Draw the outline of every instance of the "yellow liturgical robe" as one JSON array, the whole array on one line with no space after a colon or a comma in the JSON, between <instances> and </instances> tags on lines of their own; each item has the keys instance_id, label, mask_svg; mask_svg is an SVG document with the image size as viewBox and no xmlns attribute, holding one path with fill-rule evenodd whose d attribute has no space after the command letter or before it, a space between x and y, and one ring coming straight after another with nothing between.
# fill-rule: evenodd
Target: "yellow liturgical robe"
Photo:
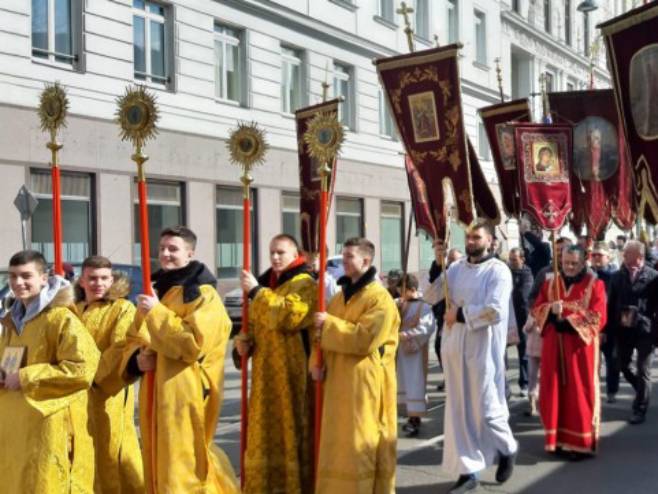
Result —
<instances>
[{"instance_id":1,"label":"yellow liturgical robe","mask_svg":"<svg viewBox=\"0 0 658 494\"><path fill-rule=\"evenodd\" d=\"M317 285L304 266L298 266L281 274L274 288L260 288L250 303L250 331L253 337L254 346L249 407L247 448L245 454L245 482L244 493L249 494L296 494L313 492L310 477L312 463L309 430L309 414L306 390L308 373L307 360L301 333L311 326L317 298ZM262 286L269 286L269 270L258 279Z\"/></svg>"},{"instance_id":2,"label":"yellow liturgical robe","mask_svg":"<svg viewBox=\"0 0 658 494\"><path fill-rule=\"evenodd\" d=\"M321 346L326 367L319 460L316 494L395 494L395 480L397 425L395 360L400 320L396 305L387 290L374 280L374 269L370 269L351 289L345 287L331 299L327 309L328 315L322 329Z\"/></svg>"},{"instance_id":3,"label":"yellow liturgical robe","mask_svg":"<svg viewBox=\"0 0 658 494\"><path fill-rule=\"evenodd\" d=\"M148 347L157 353L155 377L154 421L147 414L147 388L143 379L140 388L140 429L142 438L146 488L149 494L232 494L240 492L237 481L227 456L212 443L223 397L224 359L231 326L230 320L214 286L204 284L199 287L200 295L185 304L183 286L176 285L168 289L157 305L143 317L138 313L129 331L122 366L124 378L129 379L130 362L140 347Z\"/></svg>"},{"instance_id":4,"label":"yellow liturgical robe","mask_svg":"<svg viewBox=\"0 0 658 494\"><path fill-rule=\"evenodd\" d=\"M69 308L74 303L71 287L60 288L51 301L35 316L25 322L20 331L16 328L10 311L2 320L2 334L0 338L0 355L9 347L25 347L26 362L19 372L21 391L12 391L0 387L0 491L14 494L57 494L62 493L93 494L94 470L94 454L92 440L88 430L88 392L98 365L99 353L93 340L78 318Z\"/></svg>"},{"instance_id":5,"label":"yellow liturgical robe","mask_svg":"<svg viewBox=\"0 0 658 494\"><path fill-rule=\"evenodd\" d=\"M76 307L79 316L94 339L101 354L99 365L89 396L89 416L96 458L96 469L95 490L96 494L128 494L145 492L142 459L134 422L134 391L132 386L127 386L121 377L120 366L125 345L127 332L133 321L135 314L135 306L124 298L129 292L129 285L126 277L115 275L115 281L105 299L87 304L83 301L77 302ZM84 298L84 292L77 286L78 296Z\"/></svg>"}]
</instances>

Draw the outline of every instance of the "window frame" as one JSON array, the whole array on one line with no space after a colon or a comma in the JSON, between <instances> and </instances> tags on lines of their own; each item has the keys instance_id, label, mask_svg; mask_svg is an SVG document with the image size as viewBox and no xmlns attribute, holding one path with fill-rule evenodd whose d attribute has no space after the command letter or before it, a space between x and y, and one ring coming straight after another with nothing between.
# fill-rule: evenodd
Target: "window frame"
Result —
<instances>
[{"instance_id":1,"label":"window frame","mask_svg":"<svg viewBox=\"0 0 658 494\"><path fill-rule=\"evenodd\" d=\"M383 225L382 218L392 218L399 219L400 223L400 253L401 265L404 261L405 247L405 204L403 201L383 200L380 203L380 239L383 239L382 229L383 231ZM400 212L399 217L384 213L384 206L387 205L394 205L400 208ZM383 265L384 259L383 246L384 244L382 240L380 248L380 266L383 273L385 270ZM397 268L402 270L402 265Z\"/></svg>"},{"instance_id":2,"label":"window frame","mask_svg":"<svg viewBox=\"0 0 658 494\"><path fill-rule=\"evenodd\" d=\"M243 82L245 78L245 62L244 58L245 42L245 32L242 28L228 24L219 21L215 21L213 27L213 49L218 41L221 42L222 50L222 61L226 62L227 46L237 47L237 70L239 82L237 99L232 99L227 96L228 88L228 77L225 63L222 63L221 77L224 90L224 94L217 95L217 79L219 72L219 61L215 53L214 62L215 87L214 96L215 100L225 103L240 105L244 105L245 101L245 86ZM233 36L224 32L218 31L216 28L229 29L237 32L237 36Z\"/></svg>"},{"instance_id":3,"label":"window frame","mask_svg":"<svg viewBox=\"0 0 658 494\"><path fill-rule=\"evenodd\" d=\"M484 124L481 120L478 120L477 134L478 142L478 155L480 159L486 161L490 161L492 158L490 145L488 141L488 138Z\"/></svg>"},{"instance_id":4,"label":"window frame","mask_svg":"<svg viewBox=\"0 0 658 494\"><path fill-rule=\"evenodd\" d=\"M343 63L339 61L333 61L332 76L334 97L343 97L344 101L339 106L339 121L346 129L355 130L356 122L356 105L354 100L355 96L355 83L354 85L355 76L354 67ZM347 81L347 95L339 93L339 82ZM343 68L345 72L336 69Z\"/></svg>"},{"instance_id":5,"label":"window frame","mask_svg":"<svg viewBox=\"0 0 658 494\"><path fill-rule=\"evenodd\" d=\"M487 66L488 61L487 44L487 36L486 13L478 9L474 9L475 50L475 63L476 63L482 66ZM482 36L481 45L480 44L480 39L477 34L481 31Z\"/></svg>"},{"instance_id":6,"label":"window frame","mask_svg":"<svg viewBox=\"0 0 658 494\"><path fill-rule=\"evenodd\" d=\"M446 0L446 15L447 29L448 43L454 43L458 41L459 35L459 9L458 0Z\"/></svg>"},{"instance_id":7,"label":"window frame","mask_svg":"<svg viewBox=\"0 0 658 494\"><path fill-rule=\"evenodd\" d=\"M365 219L364 217L365 211L363 198L351 196L336 196L335 199L336 203L335 210L335 242L336 252L339 252L338 246L339 242L338 241L339 237L338 233L339 223L338 216L359 217L359 236L364 236L365 228ZM358 202L359 206L359 213L339 212L338 203L344 200ZM341 248L342 250L342 243Z\"/></svg>"},{"instance_id":8,"label":"window frame","mask_svg":"<svg viewBox=\"0 0 658 494\"><path fill-rule=\"evenodd\" d=\"M166 88L170 87L172 80L170 73L170 69L172 65L170 58L171 54L170 41L172 36L169 31L169 20L171 16L170 10L172 6L152 0L144 0L144 10L132 6L133 40L133 54L135 46L134 21L135 17L140 17L144 19L144 64L147 72L138 72L135 67L135 60L133 55L133 80L160 88ZM160 76L152 73L151 46L150 33L151 35L151 21L154 21L162 25L164 38L163 43L163 64L164 76ZM163 8L163 15L153 13L148 10L149 5L155 5ZM138 74L144 76L144 79L137 78Z\"/></svg>"},{"instance_id":9,"label":"window frame","mask_svg":"<svg viewBox=\"0 0 658 494\"><path fill-rule=\"evenodd\" d=\"M387 103L385 94L383 90L379 89L378 93L379 125L379 135L387 139L397 141L397 132L396 125ZM387 123L390 128L389 132L386 131Z\"/></svg>"},{"instance_id":10,"label":"window frame","mask_svg":"<svg viewBox=\"0 0 658 494\"><path fill-rule=\"evenodd\" d=\"M282 79L281 84L282 93L281 106L281 113L293 115L295 111L304 105L304 83L305 79L304 74L304 62L305 58L303 50L287 45L281 43L281 61L282 65L281 72ZM284 78L285 70L287 65L292 65L298 68L297 80L299 91L295 105L288 101L290 92L284 84ZM285 50L291 51L295 55L284 52Z\"/></svg>"},{"instance_id":11,"label":"window frame","mask_svg":"<svg viewBox=\"0 0 658 494\"><path fill-rule=\"evenodd\" d=\"M431 31L430 21L431 17L431 2L428 0L414 0L413 5L414 10L413 15L415 27L414 33L416 37L420 38L421 40L430 41ZM424 2L424 7L426 12L426 16L422 20L422 24L419 21L418 17L420 13L418 6L420 1ZM422 33L420 28L422 26Z\"/></svg>"},{"instance_id":12,"label":"window frame","mask_svg":"<svg viewBox=\"0 0 658 494\"><path fill-rule=\"evenodd\" d=\"M384 20L393 24L395 20L395 2L392 0L378 0L377 5L378 5L377 12L378 17ZM388 16L386 10L390 8L390 16Z\"/></svg>"},{"instance_id":13,"label":"window frame","mask_svg":"<svg viewBox=\"0 0 658 494\"><path fill-rule=\"evenodd\" d=\"M573 41L572 22L572 4L571 0L565 0L564 4L565 6L564 14L565 24L565 33L564 31L565 38L565 42L568 46L572 46Z\"/></svg>"},{"instance_id":14,"label":"window frame","mask_svg":"<svg viewBox=\"0 0 658 494\"><path fill-rule=\"evenodd\" d=\"M543 0L543 4L544 26L544 31L549 34L553 33L552 32L552 7L551 0Z\"/></svg>"},{"instance_id":15,"label":"window frame","mask_svg":"<svg viewBox=\"0 0 658 494\"><path fill-rule=\"evenodd\" d=\"M69 0L70 20L71 54L61 53L55 51L56 44L55 37L55 8L57 0L45 0L47 7L47 49L39 48L35 48L33 42L34 31L32 25L32 19L35 15L30 1L30 57L33 62L51 65L60 68L70 70L81 70L83 65L81 63L82 57L80 52L83 46L82 39L82 18L84 10L84 3L80 0ZM67 58L71 63L57 60L57 58ZM44 57L35 55L36 51L48 56Z\"/></svg>"}]
</instances>

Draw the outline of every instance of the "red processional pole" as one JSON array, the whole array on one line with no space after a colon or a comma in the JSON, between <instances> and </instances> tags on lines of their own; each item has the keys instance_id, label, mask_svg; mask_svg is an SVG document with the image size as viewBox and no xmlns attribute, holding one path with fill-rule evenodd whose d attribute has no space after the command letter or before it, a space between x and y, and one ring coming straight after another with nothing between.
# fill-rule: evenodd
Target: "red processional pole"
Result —
<instances>
[{"instance_id":1,"label":"red processional pole","mask_svg":"<svg viewBox=\"0 0 658 494\"><path fill-rule=\"evenodd\" d=\"M231 162L240 166L243 172L240 179L243 186L243 263L242 270L251 271L251 220L250 185L253 181L250 171L254 166L263 162L268 148L263 131L254 123L249 124L239 123L237 129L232 131L227 145L229 149ZM241 407L240 452L240 480L242 489L246 480L244 459L247 446L248 428L248 384L249 374L248 363L249 355L244 353L241 357ZM248 292L244 291L242 307L242 324L240 334L237 338L245 342L249 341L249 303Z\"/></svg>"},{"instance_id":2,"label":"red processional pole","mask_svg":"<svg viewBox=\"0 0 658 494\"><path fill-rule=\"evenodd\" d=\"M320 217L318 246L320 263L318 277L318 297L317 306L319 312L326 312L325 293L325 282L327 253L326 236L329 196L329 182L332 172L330 164L334 162L344 138L343 126L337 121L337 112L319 112L311 120L304 135L310 157L315 159L320 166L321 188L319 213ZM315 390L314 451L314 472L317 477L317 471L321 433L323 398L323 390L322 379L317 379ZM320 338L316 338L315 345L317 359L315 365L320 371L323 367L323 358Z\"/></svg>"},{"instance_id":3,"label":"red processional pole","mask_svg":"<svg viewBox=\"0 0 658 494\"><path fill-rule=\"evenodd\" d=\"M59 162L59 152L64 146L56 140L59 128L65 126L65 121L69 104L65 91L59 84L50 85L46 85L40 96L40 103L38 111L42 130L50 132L50 141L45 145L51 152L51 164L50 162L52 193L52 214L54 257L54 271L56 275L64 276L62 249L63 236L62 231L61 196L61 178Z\"/></svg>"},{"instance_id":4,"label":"red processional pole","mask_svg":"<svg viewBox=\"0 0 658 494\"><path fill-rule=\"evenodd\" d=\"M155 97L142 86L127 87L125 94L117 99L118 108L117 113L117 121L121 128L122 140L130 140L135 148L131 158L137 164L137 176L139 219L139 237L141 248L142 292L147 295L152 296L150 257L150 242L149 237L147 187L144 165L149 157L142 152L143 143L154 137L157 132L155 125L159 117ZM157 492L157 452L155 447L157 431L157 416L155 412L156 403L155 386L155 371L148 371L144 376L146 400L146 414L150 421L150 435L151 441L150 450L151 492ZM141 350L145 353L153 353L149 348Z\"/></svg>"}]
</instances>

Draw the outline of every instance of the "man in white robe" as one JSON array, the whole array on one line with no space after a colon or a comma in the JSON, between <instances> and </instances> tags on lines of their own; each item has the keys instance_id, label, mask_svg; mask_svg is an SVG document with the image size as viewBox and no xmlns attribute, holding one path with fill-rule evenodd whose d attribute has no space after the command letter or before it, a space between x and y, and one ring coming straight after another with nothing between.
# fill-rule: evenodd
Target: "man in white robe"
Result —
<instances>
[{"instance_id":1,"label":"man in white robe","mask_svg":"<svg viewBox=\"0 0 658 494\"><path fill-rule=\"evenodd\" d=\"M441 349L446 384L445 433L443 469L460 477L449 493L459 494L475 490L479 484L477 474L498 460L497 481L503 483L511 476L518 448L508 423L509 413L505 396L505 376L504 355L506 344L512 282L510 271L504 263L488 253L493 237L493 227L487 223L478 221L466 233L466 258L454 263L447 271L447 280L449 307L445 315ZM444 298L445 289L443 274L427 289L424 299L433 305Z\"/></svg>"}]
</instances>

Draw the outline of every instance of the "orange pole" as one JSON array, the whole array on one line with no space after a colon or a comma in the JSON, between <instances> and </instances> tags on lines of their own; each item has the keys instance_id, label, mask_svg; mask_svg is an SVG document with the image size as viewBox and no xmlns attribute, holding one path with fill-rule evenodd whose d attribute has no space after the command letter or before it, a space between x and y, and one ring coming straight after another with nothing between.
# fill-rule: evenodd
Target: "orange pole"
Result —
<instances>
[{"instance_id":1,"label":"orange pole","mask_svg":"<svg viewBox=\"0 0 658 494\"><path fill-rule=\"evenodd\" d=\"M244 488L245 478L244 459L247 441L248 423L248 355L246 354L241 356L241 419L240 442L240 473L241 487ZM251 253L250 244L250 230L251 226L250 215L250 203L249 182L245 179L244 184L243 209L243 269L250 272L250 257ZM248 333L249 315L249 303L248 292L244 291L243 295L241 332L246 335Z\"/></svg>"},{"instance_id":2,"label":"orange pole","mask_svg":"<svg viewBox=\"0 0 658 494\"><path fill-rule=\"evenodd\" d=\"M52 188L53 232L54 254L54 271L56 275L64 276L62 253L62 227L61 204L61 181L60 168L54 160L51 168Z\"/></svg>"},{"instance_id":3,"label":"orange pole","mask_svg":"<svg viewBox=\"0 0 658 494\"><path fill-rule=\"evenodd\" d=\"M142 165L139 165L138 182L138 192L140 227L141 261L142 275L142 290L144 294L152 296L153 292L151 284L150 251L150 247L148 219L147 185L142 170ZM153 493L157 492L157 473L156 450L155 446L157 429L156 418L154 411L155 394L154 387L154 371L145 372L146 398L146 411L151 423L151 479Z\"/></svg>"},{"instance_id":4,"label":"orange pole","mask_svg":"<svg viewBox=\"0 0 658 494\"><path fill-rule=\"evenodd\" d=\"M319 262L320 260L318 279L318 312L326 312L325 291L325 279L327 258L326 243L327 216L328 196L328 177L326 173L322 176L322 188L320 198L320 209L319 213L320 217L318 249L319 249ZM319 456L323 399L323 388L322 381L317 379L315 389L315 410L314 433L314 456L315 476L317 479L317 471ZM322 369L323 365L323 357L319 340L316 344L317 356L317 364L318 369Z\"/></svg>"}]
</instances>

